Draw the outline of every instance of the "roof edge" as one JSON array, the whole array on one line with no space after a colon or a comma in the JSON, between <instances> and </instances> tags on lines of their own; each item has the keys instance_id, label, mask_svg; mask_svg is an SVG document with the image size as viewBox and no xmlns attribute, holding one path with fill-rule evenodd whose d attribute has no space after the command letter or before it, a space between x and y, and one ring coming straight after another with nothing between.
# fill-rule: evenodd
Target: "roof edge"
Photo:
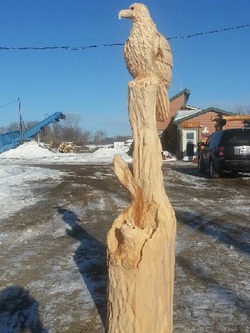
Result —
<instances>
[{"instance_id":1,"label":"roof edge","mask_svg":"<svg viewBox=\"0 0 250 333\"><path fill-rule=\"evenodd\" d=\"M190 95L190 91L189 90L185 88L185 89L181 91L175 95L173 96L169 99L170 101L170 102L174 100L180 96L184 94L185 96L184 106L186 104Z\"/></svg>"},{"instance_id":2,"label":"roof edge","mask_svg":"<svg viewBox=\"0 0 250 333\"><path fill-rule=\"evenodd\" d=\"M235 113L218 108L213 107L209 107L205 109L202 109L191 115L189 115L185 117L179 119L173 122L174 124L178 124L179 123L196 117L206 113L209 112L214 112L218 114L225 115L235 115Z\"/></svg>"},{"instance_id":3,"label":"roof edge","mask_svg":"<svg viewBox=\"0 0 250 333\"><path fill-rule=\"evenodd\" d=\"M232 115L236 114L234 112L226 111L226 110L214 107L209 107L205 109L203 109L201 110L205 112L204 113L208 112L210 111L215 112L226 115Z\"/></svg>"}]
</instances>

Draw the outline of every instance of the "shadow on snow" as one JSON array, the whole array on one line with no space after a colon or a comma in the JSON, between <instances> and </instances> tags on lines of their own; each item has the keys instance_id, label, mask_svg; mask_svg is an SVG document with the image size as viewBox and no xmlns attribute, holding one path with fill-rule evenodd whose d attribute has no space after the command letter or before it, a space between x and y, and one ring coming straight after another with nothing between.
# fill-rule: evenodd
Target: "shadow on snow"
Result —
<instances>
[{"instance_id":1,"label":"shadow on snow","mask_svg":"<svg viewBox=\"0 0 250 333\"><path fill-rule=\"evenodd\" d=\"M243 253L250 255L250 227L242 226L238 224L233 225L221 219L211 220L208 221L199 215L192 216L192 214L184 214L176 209L176 215L177 221L187 225L191 228L198 231L203 233L209 237L212 238L229 246L233 246L235 249L239 250Z\"/></svg>"},{"instance_id":2,"label":"shadow on snow","mask_svg":"<svg viewBox=\"0 0 250 333\"><path fill-rule=\"evenodd\" d=\"M21 287L17 286L9 286L0 292L0 332L2 333L6 332L15 333L27 332L34 333L48 333L47 329L43 327L39 314L39 303L34 298L30 296L29 291Z\"/></svg>"},{"instance_id":3,"label":"shadow on snow","mask_svg":"<svg viewBox=\"0 0 250 333\"><path fill-rule=\"evenodd\" d=\"M197 283L202 283L207 289L214 290L220 299L225 299L236 307L239 312L246 314L244 315L249 315L250 311L250 298L246 296L242 297L233 290L228 286L226 281L219 281L212 276L212 274L207 274L202 267L198 265L194 262L192 257L188 258L184 258L183 256L176 256L176 264L180 266L185 272L190 273ZM236 325L238 322L233 323Z\"/></svg>"},{"instance_id":4,"label":"shadow on snow","mask_svg":"<svg viewBox=\"0 0 250 333\"><path fill-rule=\"evenodd\" d=\"M106 246L101 243L89 234L79 223L80 221L78 217L73 211L59 207L57 209L64 221L72 229L66 229L66 233L71 237L80 242L80 244L73 257L76 264L89 291L101 318L104 327L106 327L106 313L107 309L106 305L107 295L107 275L106 252Z\"/></svg>"}]
</instances>

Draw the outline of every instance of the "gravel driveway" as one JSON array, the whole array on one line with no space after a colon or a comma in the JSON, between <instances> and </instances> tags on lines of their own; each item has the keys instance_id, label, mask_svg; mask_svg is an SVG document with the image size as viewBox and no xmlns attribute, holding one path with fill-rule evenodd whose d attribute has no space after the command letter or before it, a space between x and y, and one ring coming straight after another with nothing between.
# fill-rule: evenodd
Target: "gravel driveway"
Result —
<instances>
[{"instance_id":1,"label":"gravel driveway","mask_svg":"<svg viewBox=\"0 0 250 333\"><path fill-rule=\"evenodd\" d=\"M106 319L106 288L107 282L106 255L106 235L113 221L128 204L129 197L114 175L112 165L46 165L45 168L58 169L64 173L62 182L55 181L35 183L34 195L41 198L38 203L14 214L10 217L0 220L1 241L0 264L0 332L11 333L27 332L70 333L103 333ZM235 178L226 177L218 180L212 180L198 174L196 165L180 162L168 163L164 162L163 169L165 187L176 213L177 219L175 294L174 313L174 333L210 333L223 332L227 333L250 332L250 279L249 275L250 259L250 177L242 176Z\"/></svg>"}]
</instances>

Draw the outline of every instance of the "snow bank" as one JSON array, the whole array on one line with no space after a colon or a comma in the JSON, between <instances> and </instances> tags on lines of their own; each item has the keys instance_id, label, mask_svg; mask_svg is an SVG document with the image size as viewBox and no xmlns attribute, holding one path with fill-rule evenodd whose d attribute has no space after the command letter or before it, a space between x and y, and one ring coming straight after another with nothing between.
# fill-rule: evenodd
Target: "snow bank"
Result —
<instances>
[{"instance_id":1,"label":"snow bank","mask_svg":"<svg viewBox=\"0 0 250 333\"><path fill-rule=\"evenodd\" d=\"M46 157L50 157L54 155L54 153L45 148L44 148L36 142L35 141L31 141L21 145L14 149L9 150L1 154L0 155L0 159L10 158L13 159L20 159Z\"/></svg>"},{"instance_id":2,"label":"snow bank","mask_svg":"<svg viewBox=\"0 0 250 333\"><path fill-rule=\"evenodd\" d=\"M16 148L0 154L0 162L8 160L28 161L34 163L40 162L45 163L53 164L54 163L93 163L112 163L115 154L120 154L126 162L131 162L131 157L127 155L128 147L122 147L117 149L104 147L100 148L92 154L87 152L79 154L71 153L64 153L66 154L51 151L45 148L34 141L32 141L23 144Z\"/></svg>"}]
</instances>

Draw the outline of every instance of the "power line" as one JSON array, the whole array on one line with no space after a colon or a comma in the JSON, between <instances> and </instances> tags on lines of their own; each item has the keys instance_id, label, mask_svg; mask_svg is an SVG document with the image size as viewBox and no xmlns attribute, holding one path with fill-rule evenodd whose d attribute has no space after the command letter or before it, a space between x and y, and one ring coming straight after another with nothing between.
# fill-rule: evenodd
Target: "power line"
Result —
<instances>
[{"instance_id":1,"label":"power line","mask_svg":"<svg viewBox=\"0 0 250 333\"><path fill-rule=\"evenodd\" d=\"M79 51L94 48L105 47L122 46L125 44L121 43L115 43L111 44L102 44L96 45L80 46L74 47L76 46L53 46L35 47L1 47L0 45L0 51L5 50L61 50L59 49L64 50Z\"/></svg>"},{"instance_id":2,"label":"power line","mask_svg":"<svg viewBox=\"0 0 250 333\"><path fill-rule=\"evenodd\" d=\"M0 108L2 108L9 105L10 104L15 103L20 101L19 97L18 99L14 100L0 106Z\"/></svg>"},{"instance_id":3,"label":"power line","mask_svg":"<svg viewBox=\"0 0 250 333\"><path fill-rule=\"evenodd\" d=\"M55 46L33 47L12 47L0 46L0 51L13 50L40 50L38 51L45 50L64 50L77 51L81 51L93 48L107 47L120 46L124 46L124 43L113 43L109 44L100 44L84 46ZM241 25L239 26L220 29L204 32L198 32L193 34L181 36L167 37L166 39L168 40L181 39L186 39L201 36L229 31L241 29L250 27L250 24L244 24L246 25Z\"/></svg>"},{"instance_id":4,"label":"power line","mask_svg":"<svg viewBox=\"0 0 250 333\"><path fill-rule=\"evenodd\" d=\"M250 27L250 24L246 24L244 25L233 27L226 28L214 30L206 32L199 32L194 34L183 36L178 36L167 38L168 40L175 39L183 39L195 37L205 35L211 34L224 32L234 30Z\"/></svg>"}]
</instances>

